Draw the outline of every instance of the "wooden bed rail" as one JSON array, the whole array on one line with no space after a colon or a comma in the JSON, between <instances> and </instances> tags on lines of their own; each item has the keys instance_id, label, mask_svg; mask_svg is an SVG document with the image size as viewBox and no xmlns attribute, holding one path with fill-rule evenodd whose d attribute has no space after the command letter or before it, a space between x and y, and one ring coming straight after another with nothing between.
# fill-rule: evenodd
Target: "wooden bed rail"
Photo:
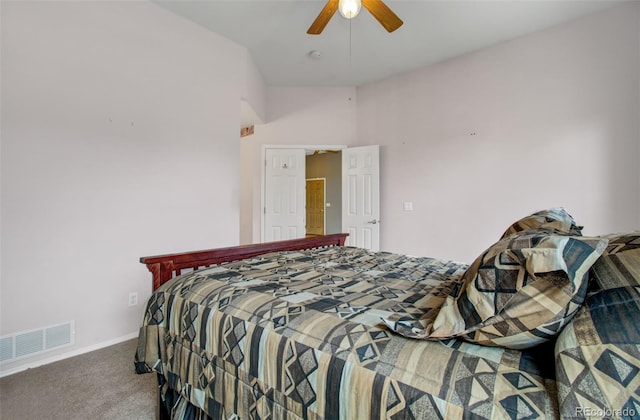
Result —
<instances>
[{"instance_id":1,"label":"wooden bed rail","mask_svg":"<svg viewBox=\"0 0 640 420\"><path fill-rule=\"evenodd\" d=\"M153 290L155 290L170 279L180 274L185 269L196 269L226 262L235 261L272 252L300 250L336 246L344 246L348 233L342 233L328 235L280 241L251 244L206 250L146 257L141 257L140 262L146 265L153 276Z\"/></svg>"}]
</instances>

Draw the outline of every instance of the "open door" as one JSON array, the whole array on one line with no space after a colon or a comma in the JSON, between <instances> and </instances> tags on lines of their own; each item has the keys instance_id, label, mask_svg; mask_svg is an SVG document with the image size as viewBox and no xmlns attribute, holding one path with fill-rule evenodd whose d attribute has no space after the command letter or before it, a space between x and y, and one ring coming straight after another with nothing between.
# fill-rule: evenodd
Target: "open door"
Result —
<instances>
[{"instance_id":1,"label":"open door","mask_svg":"<svg viewBox=\"0 0 640 420\"><path fill-rule=\"evenodd\" d=\"M265 149L265 195L264 218L264 241L274 241L305 237L305 149Z\"/></svg>"},{"instance_id":2,"label":"open door","mask_svg":"<svg viewBox=\"0 0 640 420\"><path fill-rule=\"evenodd\" d=\"M353 246L378 251L380 246L379 239L380 207L379 192L379 145L360 147L342 149L342 222L343 232L349 233L346 243L347 246Z\"/></svg>"}]
</instances>

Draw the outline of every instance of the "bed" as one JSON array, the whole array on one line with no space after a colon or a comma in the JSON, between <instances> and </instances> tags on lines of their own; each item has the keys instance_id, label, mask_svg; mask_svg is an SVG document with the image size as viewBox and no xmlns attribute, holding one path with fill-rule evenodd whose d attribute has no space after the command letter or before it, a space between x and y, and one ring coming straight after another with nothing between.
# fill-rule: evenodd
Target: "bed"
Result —
<instances>
[{"instance_id":1,"label":"bed","mask_svg":"<svg viewBox=\"0 0 640 420\"><path fill-rule=\"evenodd\" d=\"M564 210L553 209L534 213L512 224L500 239L471 264L344 247L345 234L141 258L153 275L154 292L148 301L134 361L137 373L155 372L159 378L159 418L370 419L603 417L633 418L640 408L640 337L638 313L640 278L640 232L589 238L581 237L580 229ZM500 284L489 293L495 313L488 318L476 295L486 294L487 274ZM556 263L542 267L530 254L542 246L541 255L562 255L563 272ZM505 281L519 285L506 292ZM541 285L555 290L550 295ZM500 261L497 268L487 262Z\"/></svg>"}]
</instances>

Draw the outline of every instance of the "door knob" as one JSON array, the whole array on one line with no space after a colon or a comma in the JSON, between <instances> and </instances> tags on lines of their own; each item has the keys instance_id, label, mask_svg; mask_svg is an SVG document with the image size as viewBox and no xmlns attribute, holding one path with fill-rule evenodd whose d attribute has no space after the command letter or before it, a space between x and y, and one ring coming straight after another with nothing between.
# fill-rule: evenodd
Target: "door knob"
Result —
<instances>
[{"instance_id":1,"label":"door knob","mask_svg":"<svg viewBox=\"0 0 640 420\"><path fill-rule=\"evenodd\" d=\"M379 220L373 219L373 220L366 222L369 224L375 224L379 223Z\"/></svg>"}]
</instances>

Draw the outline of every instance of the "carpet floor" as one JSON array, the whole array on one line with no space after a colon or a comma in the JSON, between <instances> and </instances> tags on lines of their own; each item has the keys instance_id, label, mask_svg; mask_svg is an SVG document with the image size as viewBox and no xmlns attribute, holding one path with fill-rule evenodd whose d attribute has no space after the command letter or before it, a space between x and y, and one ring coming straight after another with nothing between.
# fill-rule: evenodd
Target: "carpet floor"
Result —
<instances>
[{"instance_id":1,"label":"carpet floor","mask_svg":"<svg viewBox=\"0 0 640 420\"><path fill-rule=\"evenodd\" d=\"M154 374L137 375L134 370L133 362L137 341L134 339L108 347L5 377L0 379L0 419L61 419L100 419L153 420L156 416L157 379Z\"/></svg>"}]
</instances>

